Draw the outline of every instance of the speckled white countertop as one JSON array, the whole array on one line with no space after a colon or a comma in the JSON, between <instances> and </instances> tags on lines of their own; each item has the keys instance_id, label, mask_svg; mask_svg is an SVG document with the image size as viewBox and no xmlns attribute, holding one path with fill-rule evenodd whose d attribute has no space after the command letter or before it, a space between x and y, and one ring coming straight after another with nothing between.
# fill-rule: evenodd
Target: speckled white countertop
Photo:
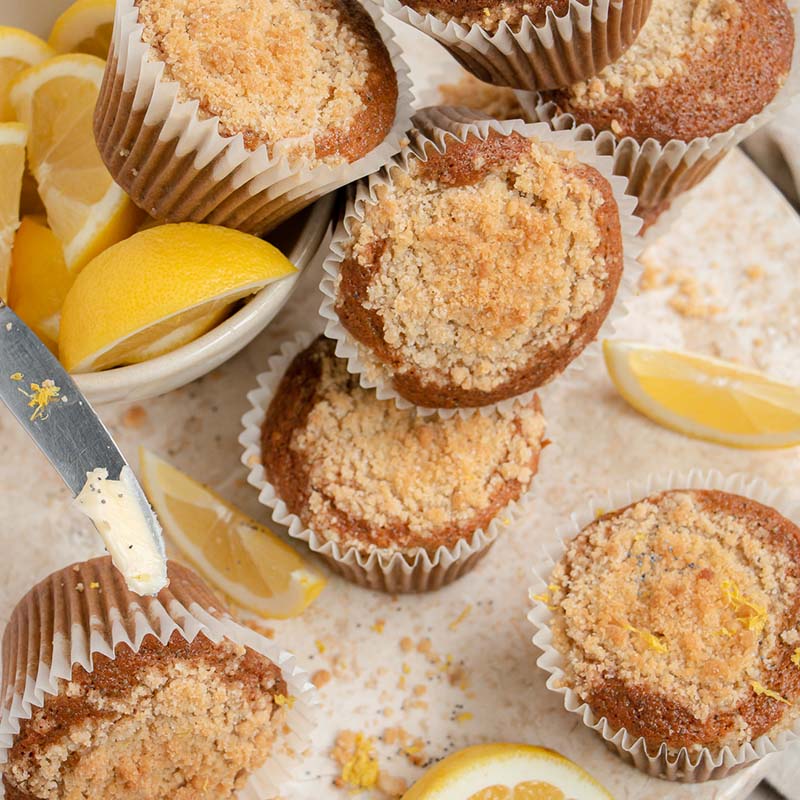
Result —
<instances>
[{"instance_id":1,"label":"speckled white countertop","mask_svg":"<svg viewBox=\"0 0 800 800\"><path fill-rule=\"evenodd\" d=\"M298 656L309 671L328 670L334 677L321 691L322 720L296 782L284 794L292 800L333 800L350 796L331 785L338 768L327 754L338 731L347 728L380 738L387 728L399 726L425 741L419 759L435 759L456 748L481 741L512 740L549 745L576 760L603 782L618 800L663 800L667 798L741 800L769 767L769 760L726 781L690 787L648 779L619 760L545 689L526 619L528 574L538 541L552 533L587 496L653 471L685 470L695 466L753 473L778 483L797 473L797 451L745 452L693 441L657 427L635 413L615 394L599 358L589 359L581 380L558 381L541 393L556 445L545 453L531 510L522 523L503 537L476 571L449 588L429 596L393 598L360 590L332 576L324 595L299 619L273 623L275 639ZM670 233L652 245L645 257L658 288L640 294L619 335L733 357L783 377L795 377L800 302L800 220L744 156L734 152L694 194ZM99 410L127 455L135 462L137 446L145 445L212 487L260 520L268 515L245 480L237 439L249 389L282 339L300 327L316 327L318 264L302 278L292 300L267 331L234 360L198 382L141 406L106 407ZM5 410L0 411L0 622L4 625L14 603L31 583L64 564L102 552L99 539L71 505L67 490ZM395 745L377 744L383 770L412 781L421 771ZM400 639L432 640L432 653L402 652ZM430 46L410 31L403 33L409 52L420 54ZM444 667L449 655L460 669L452 683Z\"/></svg>"}]
</instances>

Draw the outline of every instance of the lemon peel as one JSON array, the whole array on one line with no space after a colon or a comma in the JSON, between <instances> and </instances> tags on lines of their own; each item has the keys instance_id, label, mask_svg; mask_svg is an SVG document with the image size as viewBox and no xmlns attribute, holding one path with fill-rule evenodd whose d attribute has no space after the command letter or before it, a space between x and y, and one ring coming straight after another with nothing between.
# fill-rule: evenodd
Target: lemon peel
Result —
<instances>
[{"instance_id":1,"label":"lemon peel","mask_svg":"<svg viewBox=\"0 0 800 800\"><path fill-rule=\"evenodd\" d=\"M792 703L784 698L778 693L765 687L759 681L751 681L751 686L754 692L758 695L762 695L770 698L792 707Z\"/></svg>"},{"instance_id":2,"label":"lemon peel","mask_svg":"<svg viewBox=\"0 0 800 800\"><path fill-rule=\"evenodd\" d=\"M637 634L642 638L650 649L660 653L667 653L669 648L667 643L665 641L654 634L644 629L639 629L627 623L623 626L624 629Z\"/></svg>"},{"instance_id":3,"label":"lemon peel","mask_svg":"<svg viewBox=\"0 0 800 800\"><path fill-rule=\"evenodd\" d=\"M725 602L734 609L737 620L750 631L760 634L766 626L768 619L768 614L766 609L750 600L742 594L737 584L733 580L725 579L721 585Z\"/></svg>"},{"instance_id":4,"label":"lemon peel","mask_svg":"<svg viewBox=\"0 0 800 800\"><path fill-rule=\"evenodd\" d=\"M795 650L791 658L792 663L799 667L800 667L800 647L795 649Z\"/></svg>"}]
</instances>

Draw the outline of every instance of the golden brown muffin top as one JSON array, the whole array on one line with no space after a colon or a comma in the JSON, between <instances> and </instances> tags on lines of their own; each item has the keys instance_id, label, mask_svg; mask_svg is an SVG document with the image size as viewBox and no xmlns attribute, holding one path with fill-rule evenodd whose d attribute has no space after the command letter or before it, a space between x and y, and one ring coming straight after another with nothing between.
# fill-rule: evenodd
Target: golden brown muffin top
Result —
<instances>
[{"instance_id":1,"label":"golden brown muffin top","mask_svg":"<svg viewBox=\"0 0 800 800\"><path fill-rule=\"evenodd\" d=\"M342 275L356 269L371 273L359 305L377 318L395 373L423 372L426 382L470 392L492 392L527 367L532 355L545 349L557 351L573 339L585 320L604 304L611 269L603 245L607 234L600 216L601 208L618 222L617 210L607 182L592 168L581 164L572 152L517 134L502 136L493 132L485 141L470 136L465 143L450 140L444 154L428 147L428 161L412 160L408 174L398 167L392 170L393 185L379 185L376 204L363 205L364 221L354 220ZM340 278L337 288L337 306L347 302L351 287ZM382 365L364 348L369 374L379 375Z\"/></svg>"},{"instance_id":2,"label":"golden brown muffin top","mask_svg":"<svg viewBox=\"0 0 800 800\"><path fill-rule=\"evenodd\" d=\"M566 658L565 682L600 715L606 715L614 727L626 727L634 737L643 736L653 747L665 741L673 748L704 746L717 749L750 741L796 715L793 704L800 702L800 530L775 511L748 499L720 492L684 490L655 495L604 516L587 526L570 544L553 573L548 602L554 607L553 644Z\"/></svg>"},{"instance_id":3,"label":"golden brown muffin top","mask_svg":"<svg viewBox=\"0 0 800 800\"><path fill-rule=\"evenodd\" d=\"M244 134L245 145L253 150L264 142L272 153L273 143L291 139L289 157L333 164L356 160L382 141L393 121L397 94L396 78L387 50L368 15L355 0L138 0L139 20L144 25L143 38L166 65L166 78L180 82L182 100L197 99L206 115L219 116L222 135Z\"/></svg>"},{"instance_id":4,"label":"golden brown muffin top","mask_svg":"<svg viewBox=\"0 0 800 800\"><path fill-rule=\"evenodd\" d=\"M722 132L760 112L781 87L791 65L794 37L791 15L783 0L653 0L651 11L637 39L623 55L592 78L562 90L545 93L545 97L554 100L562 111L572 113L579 123L587 122L599 130L610 130L619 136L632 136L640 142L651 136L663 144L673 138L685 141Z\"/></svg>"},{"instance_id":5,"label":"golden brown muffin top","mask_svg":"<svg viewBox=\"0 0 800 800\"><path fill-rule=\"evenodd\" d=\"M262 452L268 477L289 509L322 538L364 550L382 546L403 552L422 547L432 552L440 545L450 546L474 533L528 488L536 471L545 425L536 399L509 416L475 414L467 419L417 416L413 411L397 409L393 402L378 400L374 391L361 388L356 377L347 372L346 362L333 356L334 342L320 338L294 360L282 381L264 420Z\"/></svg>"},{"instance_id":6,"label":"golden brown muffin top","mask_svg":"<svg viewBox=\"0 0 800 800\"><path fill-rule=\"evenodd\" d=\"M445 23L452 20L467 26L475 24L490 32L496 32L504 21L512 30L519 31L524 17L529 17L535 25L540 26L545 23L547 11L552 8L555 15L562 16L567 12L570 4L569 0L401 0L404 4L413 8L422 15L430 13Z\"/></svg>"}]
</instances>

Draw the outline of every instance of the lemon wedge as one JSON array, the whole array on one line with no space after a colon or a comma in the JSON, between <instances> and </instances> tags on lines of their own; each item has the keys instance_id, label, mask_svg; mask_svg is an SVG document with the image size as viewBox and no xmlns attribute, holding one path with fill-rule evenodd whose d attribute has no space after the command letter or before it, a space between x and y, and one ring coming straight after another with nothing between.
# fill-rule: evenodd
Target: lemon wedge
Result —
<instances>
[{"instance_id":1,"label":"lemon wedge","mask_svg":"<svg viewBox=\"0 0 800 800\"><path fill-rule=\"evenodd\" d=\"M682 352L665 350L631 342L605 340L603 346L608 372L617 390L633 408L659 424L689 436L740 448L779 448L800 444L800 388L772 380L760 373L723 360Z\"/></svg>"},{"instance_id":2,"label":"lemon wedge","mask_svg":"<svg viewBox=\"0 0 800 800\"><path fill-rule=\"evenodd\" d=\"M140 448L140 466L142 483L168 538L198 572L240 606L267 618L285 618L297 616L316 598L325 586L325 580L292 549L267 529L246 516L213 492L145 449Z\"/></svg>"},{"instance_id":3,"label":"lemon wedge","mask_svg":"<svg viewBox=\"0 0 800 800\"><path fill-rule=\"evenodd\" d=\"M25 161L25 148L27 137L27 128L19 123L0 123L0 299L7 300L8 296L12 251L15 234L20 224L20 201Z\"/></svg>"},{"instance_id":4,"label":"lemon wedge","mask_svg":"<svg viewBox=\"0 0 800 800\"><path fill-rule=\"evenodd\" d=\"M497 743L469 747L446 758L427 771L419 781L404 795L402 800L613 800L612 796L586 772L570 760L551 750L534 746L505 743Z\"/></svg>"},{"instance_id":5,"label":"lemon wedge","mask_svg":"<svg viewBox=\"0 0 800 800\"><path fill-rule=\"evenodd\" d=\"M92 118L104 70L104 62L92 56L77 54L57 56L21 72L10 82L10 99L19 120L29 127L28 159L47 213L49 225L63 244L65 261L69 269L76 272L98 253L136 231L144 215L112 179L103 162L94 140Z\"/></svg>"},{"instance_id":6,"label":"lemon wedge","mask_svg":"<svg viewBox=\"0 0 800 800\"><path fill-rule=\"evenodd\" d=\"M61 243L47 226L43 218L28 216L23 218L14 240L9 293L9 305L52 351L56 353L61 308L74 277L66 268Z\"/></svg>"},{"instance_id":7,"label":"lemon wedge","mask_svg":"<svg viewBox=\"0 0 800 800\"><path fill-rule=\"evenodd\" d=\"M59 345L60 358L67 369L73 372L93 371L140 362L180 347L217 324L235 302L258 291L267 284L297 271L291 262L272 245L256 237L227 228L195 223L181 223L161 226L142 231L104 251L84 268L69 291L63 307Z\"/></svg>"},{"instance_id":8,"label":"lemon wedge","mask_svg":"<svg viewBox=\"0 0 800 800\"><path fill-rule=\"evenodd\" d=\"M0 26L0 121L15 121L15 113L8 97L9 85L16 74L28 67L39 63L55 55L55 51L43 40L24 30L17 28L5 26Z\"/></svg>"},{"instance_id":9,"label":"lemon wedge","mask_svg":"<svg viewBox=\"0 0 800 800\"><path fill-rule=\"evenodd\" d=\"M77 0L57 19L51 31L48 44L59 53L83 53L107 59L112 35L115 9L115 0Z\"/></svg>"}]
</instances>

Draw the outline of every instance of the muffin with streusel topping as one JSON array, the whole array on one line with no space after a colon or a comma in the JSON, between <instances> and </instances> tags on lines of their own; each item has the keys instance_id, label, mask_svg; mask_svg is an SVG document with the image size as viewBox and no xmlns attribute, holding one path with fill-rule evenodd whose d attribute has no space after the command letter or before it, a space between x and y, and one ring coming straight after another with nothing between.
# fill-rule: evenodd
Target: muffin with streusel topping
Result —
<instances>
[{"instance_id":1,"label":"muffin with streusel topping","mask_svg":"<svg viewBox=\"0 0 800 800\"><path fill-rule=\"evenodd\" d=\"M92 796L106 800L221 800L234 797L275 752L292 723L289 716L289 675L263 652L278 648L235 625L216 597L194 572L172 561L168 564L169 585L153 597L142 597L129 590L108 556L64 567L34 586L18 603L3 634L0 757L7 800L75 800ZM261 775L262 784L275 766L272 761Z\"/></svg>"},{"instance_id":2,"label":"muffin with streusel topping","mask_svg":"<svg viewBox=\"0 0 800 800\"><path fill-rule=\"evenodd\" d=\"M564 659L563 685L573 690L598 718L604 717L615 731L624 728L633 740L642 737L652 758L663 745L673 757L683 749L694 759L705 749L715 758L724 748L736 749L765 735L776 735L797 722L800 694L800 529L777 511L748 498L716 490L672 490L650 496L592 521L567 547L551 577L547 602L552 609L552 645Z\"/></svg>"},{"instance_id":3,"label":"muffin with streusel topping","mask_svg":"<svg viewBox=\"0 0 800 800\"><path fill-rule=\"evenodd\" d=\"M506 135L492 128L484 139L471 132L465 139L447 138L441 149L426 140L383 174L370 180L373 197L366 198L344 222L343 254L333 283L333 309L347 337L357 349L366 377L419 407L445 409L483 407L527 393L562 372L596 336L614 301L623 269L620 215L610 184L595 167L580 161L572 151L515 131Z\"/></svg>"},{"instance_id":4,"label":"muffin with streusel topping","mask_svg":"<svg viewBox=\"0 0 800 800\"><path fill-rule=\"evenodd\" d=\"M450 418L422 417L377 398L374 392L362 388L343 360L334 356L334 341L320 337L291 360L266 408L261 431L261 457L266 477L280 500L323 543L334 543L341 555L353 550L366 560L372 553L400 554L410 566L422 552L433 560L442 547L455 552L461 542L469 543L478 531L486 532L497 516L529 490L537 469L544 436L544 423L537 397L508 415L492 414Z\"/></svg>"},{"instance_id":5,"label":"muffin with streusel topping","mask_svg":"<svg viewBox=\"0 0 800 800\"><path fill-rule=\"evenodd\" d=\"M253 232L263 232L267 208L286 192L285 204L290 211L297 210L298 187L314 173L317 190L353 180L364 172L341 176L341 169L362 160L382 144L394 126L398 100L398 79L390 53L374 21L357 0L123 0L132 10L120 16L95 118L95 133L105 162L117 182L151 215L163 221L213 221ZM131 73L132 56L125 60L125 35L135 15L138 25L127 34L141 37L140 49L127 48L143 62ZM204 176L211 185L201 196L199 184Z\"/></svg>"},{"instance_id":6,"label":"muffin with streusel topping","mask_svg":"<svg viewBox=\"0 0 800 800\"><path fill-rule=\"evenodd\" d=\"M721 133L759 113L776 96L790 72L794 43L794 31L791 14L783 0L655 0L641 34L626 54L591 79L544 95L544 100L553 100L560 111L571 114L579 124L588 122L596 131L609 130L619 137L631 136L640 143L651 137L663 145L673 139L687 142Z\"/></svg>"}]
</instances>

